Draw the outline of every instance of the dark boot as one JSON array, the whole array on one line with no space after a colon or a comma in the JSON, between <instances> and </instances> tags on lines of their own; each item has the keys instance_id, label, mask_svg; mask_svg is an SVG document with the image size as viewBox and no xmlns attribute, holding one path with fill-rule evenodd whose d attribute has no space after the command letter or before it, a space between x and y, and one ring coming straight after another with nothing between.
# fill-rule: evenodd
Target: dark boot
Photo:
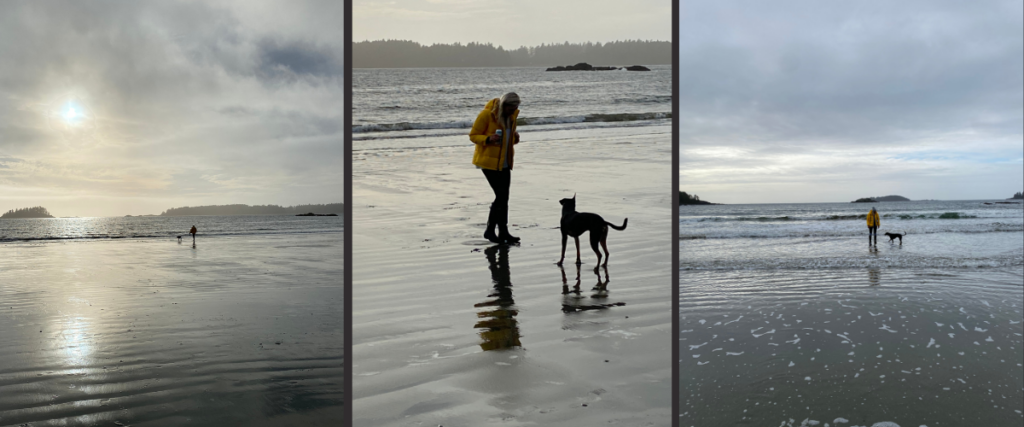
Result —
<instances>
[{"instance_id":1,"label":"dark boot","mask_svg":"<svg viewBox=\"0 0 1024 427\"><path fill-rule=\"evenodd\" d=\"M489 213L488 220L484 234L484 238L493 243L501 243L504 241L498 237L495 232L496 218L495 209L492 207Z\"/></svg>"},{"instance_id":2,"label":"dark boot","mask_svg":"<svg viewBox=\"0 0 1024 427\"><path fill-rule=\"evenodd\" d=\"M507 225L507 212L505 216L504 214L499 222L498 220L497 226L499 231L498 238L502 241L507 244L512 244L520 242L520 237L513 236L509 233Z\"/></svg>"}]
</instances>

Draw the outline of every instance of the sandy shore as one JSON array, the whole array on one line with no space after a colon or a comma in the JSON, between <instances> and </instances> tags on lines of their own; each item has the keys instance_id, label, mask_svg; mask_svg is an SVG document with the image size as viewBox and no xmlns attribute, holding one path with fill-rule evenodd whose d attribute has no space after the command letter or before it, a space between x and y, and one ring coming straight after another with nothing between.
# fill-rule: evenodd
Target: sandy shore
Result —
<instances>
[{"instance_id":1,"label":"sandy shore","mask_svg":"<svg viewBox=\"0 0 1024 427\"><path fill-rule=\"evenodd\" d=\"M354 408L355 426L389 426L568 425L668 426L671 418L671 263L670 134L667 126L632 129L568 131L526 135L518 148L512 182L510 218L512 233L522 237L522 245L505 248L491 245L481 237L492 195L481 172L470 164L472 148L464 136L423 144L432 148L375 149L371 140L354 149L354 313ZM608 241L611 259L607 269L594 270L596 258L587 246L583 249L583 266L577 273L571 239L565 269L555 266L560 251L559 199L577 194L578 210L596 212L615 224L629 217L627 231L612 231ZM577 310L598 305L615 305L605 309Z\"/></svg>"},{"instance_id":2,"label":"sandy shore","mask_svg":"<svg viewBox=\"0 0 1024 427\"><path fill-rule=\"evenodd\" d=\"M0 361L0 425L136 425L159 426L198 425L336 425L342 411L342 340L341 233L283 236L200 238L197 249L170 239L127 239L36 244L13 243L0 245Z\"/></svg>"},{"instance_id":3,"label":"sandy shore","mask_svg":"<svg viewBox=\"0 0 1024 427\"><path fill-rule=\"evenodd\" d=\"M812 425L871 426L886 422L901 426L1006 426L1022 424L1024 341L1022 337L1022 273L1019 266L1008 268L750 269L730 271L682 271L680 279L681 350L680 426L754 425L791 426Z\"/></svg>"}]
</instances>

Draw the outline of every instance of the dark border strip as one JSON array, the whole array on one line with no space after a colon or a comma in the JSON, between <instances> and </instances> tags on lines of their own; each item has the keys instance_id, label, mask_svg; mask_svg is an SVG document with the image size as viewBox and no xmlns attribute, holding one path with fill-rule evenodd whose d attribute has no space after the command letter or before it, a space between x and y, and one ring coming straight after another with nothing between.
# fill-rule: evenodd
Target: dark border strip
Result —
<instances>
[{"instance_id":1,"label":"dark border strip","mask_svg":"<svg viewBox=\"0 0 1024 427\"><path fill-rule=\"evenodd\" d=\"M681 378L679 332L680 328L679 307L679 222L679 164L680 158L679 131L679 56L680 30L679 25L681 9L679 0L672 0L672 62L673 66L672 99L672 193L671 197L672 203L672 229L671 233L672 239L671 279L672 335L672 403L671 426L679 427L679 417L681 413L680 396L680 382Z\"/></svg>"},{"instance_id":2,"label":"dark border strip","mask_svg":"<svg viewBox=\"0 0 1024 427\"><path fill-rule=\"evenodd\" d=\"M344 374L343 387L343 413L342 426L351 426L353 418L353 360L352 356L353 342L352 325L353 311L352 296L353 258L352 175L352 32L352 0L344 0L343 14L344 36L343 54L344 58L344 109L343 113L344 127L343 168L344 186L344 205L343 284L344 288L343 297L343 350L344 354L343 365Z\"/></svg>"}]
</instances>

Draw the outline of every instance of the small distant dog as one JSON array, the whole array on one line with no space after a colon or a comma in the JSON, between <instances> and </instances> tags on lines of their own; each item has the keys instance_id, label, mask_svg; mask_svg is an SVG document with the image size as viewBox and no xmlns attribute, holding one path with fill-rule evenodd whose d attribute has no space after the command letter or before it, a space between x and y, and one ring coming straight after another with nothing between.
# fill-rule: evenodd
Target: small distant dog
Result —
<instances>
[{"instance_id":1,"label":"small distant dog","mask_svg":"<svg viewBox=\"0 0 1024 427\"><path fill-rule=\"evenodd\" d=\"M602 255L598 247L599 242L604 251L604 267L608 263L608 253L606 242L609 227L622 231L626 228L629 218L625 219L621 227L610 223L597 214L576 212L575 193L573 198L562 199L558 202L562 205L560 227L562 242L561 259L555 264L562 266L564 259L564 255L568 236L572 236L575 240L577 256L576 264L581 265L579 236L586 232L590 232L590 240L591 246L598 258L598 264L601 264Z\"/></svg>"},{"instance_id":2,"label":"small distant dog","mask_svg":"<svg viewBox=\"0 0 1024 427\"><path fill-rule=\"evenodd\" d=\"M902 237L906 235L906 233L901 234L895 233L891 233L887 232L883 234L889 238L889 243L891 243L897 239L899 239L899 243L902 244Z\"/></svg>"},{"instance_id":3,"label":"small distant dog","mask_svg":"<svg viewBox=\"0 0 1024 427\"><path fill-rule=\"evenodd\" d=\"M177 236L178 243L180 243L182 240L182 236L180 235Z\"/></svg>"}]
</instances>

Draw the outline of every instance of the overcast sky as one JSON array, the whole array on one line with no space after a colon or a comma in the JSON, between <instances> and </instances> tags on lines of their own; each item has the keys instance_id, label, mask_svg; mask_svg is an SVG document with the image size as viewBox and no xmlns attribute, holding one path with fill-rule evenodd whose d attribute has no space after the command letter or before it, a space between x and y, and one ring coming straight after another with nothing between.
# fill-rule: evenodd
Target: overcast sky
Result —
<instances>
[{"instance_id":1,"label":"overcast sky","mask_svg":"<svg viewBox=\"0 0 1024 427\"><path fill-rule=\"evenodd\" d=\"M779 0L770 2L684 1L680 21L680 189L713 202L733 203L786 202L847 202L860 197L898 194L914 199L961 199L1006 198L1024 189L1024 17L1021 0L968 2L936 0L832 2Z\"/></svg>"},{"instance_id":2,"label":"overcast sky","mask_svg":"<svg viewBox=\"0 0 1024 427\"><path fill-rule=\"evenodd\" d=\"M411 40L423 44L446 43L488 42L508 48L556 43L603 42L631 39L670 41L672 36L671 0L522 0L512 1L490 0L353 0L353 41L389 39Z\"/></svg>"},{"instance_id":3,"label":"overcast sky","mask_svg":"<svg viewBox=\"0 0 1024 427\"><path fill-rule=\"evenodd\" d=\"M174 206L234 203L283 205L342 202L343 18L342 2L245 2L34 1L5 3L0 19L0 211L41 204L56 216L111 216L158 213Z\"/></svg>"}]
</instances>

